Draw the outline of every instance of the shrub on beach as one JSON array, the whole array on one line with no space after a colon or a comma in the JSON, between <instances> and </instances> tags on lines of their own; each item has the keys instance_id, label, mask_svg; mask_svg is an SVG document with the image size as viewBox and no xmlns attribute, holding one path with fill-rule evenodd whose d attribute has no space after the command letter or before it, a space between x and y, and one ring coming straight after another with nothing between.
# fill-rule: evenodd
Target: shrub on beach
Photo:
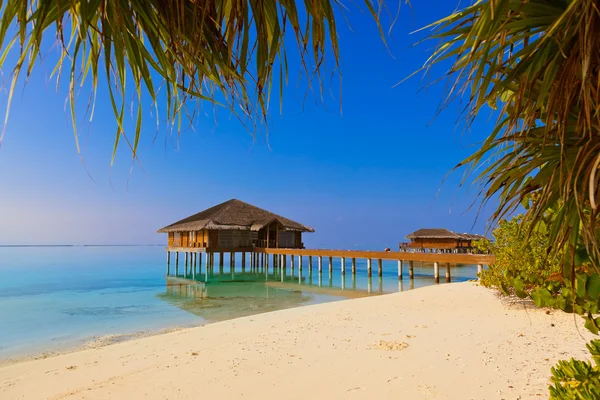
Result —
<instances>
[{"instance_id":1,"label":"shrub on beach","mask_svg":"<svg viewBox=\"0 0 600 400\"><path fill-rule=\"evenodd\" d=\"M594 400L600 398L600 340L592 340L587 346L593 360L594 364L590 362L572 359L568 361L563 360L559 361L557 365L551 369L552 373L552 384L549 388L550 394L550 399L555 400L577 399L578 400Z\"/></svg>"},{"instance_id":2,"label":"shrub on beach","mask_svg":"<svg viewBox=\"0 0 600 400\"><path fill-rule=\"evenodd\" d=\"M532 232L528 233L529 225L523 221L524 216L520 214L508 220L501 221L492 233L493 241L485 239L475 242L475 247L482 252L488 252L495 255L495 263L481 272L479 277L482 285L499 290L503 294L525 297L530 294L532 290L543 284L553 276L561 272L562 267L559 258L551 258L547 257L548 241L548 234L541 229L537 229Z\"/></svg>"}]
</instances>

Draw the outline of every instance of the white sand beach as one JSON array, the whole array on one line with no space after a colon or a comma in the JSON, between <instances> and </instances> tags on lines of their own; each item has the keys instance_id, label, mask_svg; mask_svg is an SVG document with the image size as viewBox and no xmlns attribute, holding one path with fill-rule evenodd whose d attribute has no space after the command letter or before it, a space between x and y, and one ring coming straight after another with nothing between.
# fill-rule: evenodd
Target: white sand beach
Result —
<instances>
[{"instance_id":1,"label":"white sand beach","mask_svg":"<svg viewBox=\"0 0 600 400\"><path fill-rule=\"evenodd\" d=\"M9 364L0 368L0 399L181 399L205 397L231 399L521 399L546 398L550 366L560 359L588 357L584 344L594 336L583 328L580 318L557 311L540 310L528 305L511 303L500 299L491 291L471 282L435 286L394 294L315 305L258 315L167 333L94 349L88 349L45 359Z\"/></svg>"}]
</instances>

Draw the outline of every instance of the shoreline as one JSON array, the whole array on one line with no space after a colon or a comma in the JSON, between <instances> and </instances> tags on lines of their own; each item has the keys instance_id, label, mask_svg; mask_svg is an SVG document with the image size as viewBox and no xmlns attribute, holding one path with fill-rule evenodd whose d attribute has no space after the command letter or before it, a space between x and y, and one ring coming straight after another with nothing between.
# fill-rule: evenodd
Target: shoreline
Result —
<instances>
[{"instance_id":1,"label":"shoreline","mask_svg":"<svg viewBox=\"0 0 600 400\"><path fill-rule=\"evenodd\" d=\"M10 355L7 357L0 357L0 368L5 366L23 362L45 359L89 349L94 349L132 340L135 340L187 329L191 329L210 324L246 317L243 315L224 320L214 321L201 321L197 323L182 325L177 325L150 330L141 330L129 332L107 334L105 335L94 335L88 336L59 345L45 350L35 351L30 353ZM369 294L362 291L335 289L304 286L297 288L295 286L278 282L267 282L266 286L283 289L292 290L300 290L309 292L318 295L323 294L335 296L341 298L335 300L317 304L301 305L295 307L281 309L283 310L304 307L332 302L344 301L358 298L378 296L396 293L397 292L383 293L375 293ZM282 310L274 310L251 315L256 315L273 312ZM410 289L411 290L420 289L421 287Z\"/></svg>"},{"instance_id":2,"label":"shoreline","mask_svg":"<svg viewBox=\"0 0 600 400\"><path fill-rule=\"evenodd\" d=\"M546 396L550 368L560 359L590 359L584 346L594 335L582 329L583 323L571 314L534 308L524 303L511 303L499 298L495 293L472 282L431 286L405 292L305 306L238 318L69 353L50 358L14 363L0 367L0 397L38 399L170 398L174 396L184 398L196 395L220 395L229 398L341 398L393 398L402 395L412 398L481 398L492 399Z\"/></svg>"},{"instance_id":3,"label":"shoreline","mask_svg":"<svg viewBox=\"0 0 600 400\"><path fill-rule=\"evenodd\" d=\"M66 344L61 345L51 350L30 353L21 355L11 356L4 358L0 358L0 368L10 365L26 362L46 359L90 349L96 349L133 340L136 340L169 333L186 329L192 329L207 324L203 323L186 326L175 326L153 330L137 331L126 333L120 333L86 337Z\"/></svg>"}]
</instances>

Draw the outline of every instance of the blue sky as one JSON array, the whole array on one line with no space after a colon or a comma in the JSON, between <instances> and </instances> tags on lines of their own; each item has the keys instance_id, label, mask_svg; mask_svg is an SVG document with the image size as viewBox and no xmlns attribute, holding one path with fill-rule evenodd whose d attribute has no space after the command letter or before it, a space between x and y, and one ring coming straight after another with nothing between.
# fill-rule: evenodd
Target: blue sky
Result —
<instances>
[{"instance_id":1,"label":"blue sky","mask_svg":"<svg viewBox=\"0 0 600 400\"><path fill-rule=\"evenodd\" d=\"M322 104L311 95L303 102L305 89L294 84L297 69L291 68L290 85L286 88L282 114L276 101L272 104L268 144L264 136L254 138L234 119L221 110L217 123L206 117L197 120L195 131L184 131L179 139L162 125L155 140L156 124L148 111L138 154L143 167L133 166L126 148L120 148L114 168L109 168L116 124L105 92L99 92L94 120L79 127L85 168L77 155L68 115L65 111L65 90L48 78L53 64L39 65L24 89L20 87L14 99L6 135L0 151L0 244L62 244L159 244L167 240L155 231L164 225L233 197L281 214L315 228L317 232L307 235L304 242L311 247L378 249L397 246L407 233L423 227L444 227L459 231L483 232L489 211L484 210L475 224L476 211L467 211L475 198L474 190L457 189L463 173L452 173L441 187L445 175L490 131L493 120L487 116L479 118L468 133L458 126L459 104L435 117L445 82L424 89L420 75L396 87L392 87L422 65L430 53L433 43L412 46L423 36L409 33L451 12L458 4L442 1L422 1L403 8L386 50L370 17L350 7L351 31L339 20L343 79L343 109L340 113L337 85ZM0 94L0 107L6 105L6 90Z\"/></svg>"}]
</instances>

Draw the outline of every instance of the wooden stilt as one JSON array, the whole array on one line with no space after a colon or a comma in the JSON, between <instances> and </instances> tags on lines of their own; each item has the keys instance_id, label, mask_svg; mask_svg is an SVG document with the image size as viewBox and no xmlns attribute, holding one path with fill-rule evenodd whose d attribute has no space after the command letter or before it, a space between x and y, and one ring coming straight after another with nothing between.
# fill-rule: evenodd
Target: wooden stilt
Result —
<instances>
[{"instance_id":1,"label":"wooden stilt","mask_svg":"<svg viewBox=\"0 0 600 400\"><path fill-rule=\"evenodd\" d=\"M284 270L287 269L287 255L282 255L282 266Z\"/></svg>"},{"instance_id":2,"label":"wooden stilt","mask_svg":"<svg viewBox=\"0 0 600 400\"><path fill-rule=\"evenodd\" d=\"M450 263L446 263L446 282L451 282L451 276Z\"/></svg>"},{"instance_id":3,"label":"wooden stilt","mask_svg":"<svg viewBox=\"0 0 600 400\"><path fill-rule=\"evenodd\" d=\"M242 252L242 269L245 269L246 265L246 252Z\"/></svg>"},{"instance_id":4,"label":"wooden stilt","mask_svg":"<svg viewBox=\"0 0 600 400\"><path fill-rule=\"evenodd\" d=\"M312 256L309 256L308 258L309 262L308 266L309 270L309 272L312 272L313 263L312 262Z\"/></svg>"},{"instance_id":5,"label":"wooden stilt","mask_svg":"<svg viewBox=\"0 0 600 400\"><path fill-rule=\"evenodd\" d=\"M292 277L294 275L295 263L295 257L294 255L290 255L290 263L291 273Z\"/></svg>"},{"instance_id":6,"label":"wooden stilt","mask_svg":"<svg viewBox=\"0 0 600 400\"><path fill-rule=\"evenodd\" d=\"M398 280L402 281L403 269L403 260L399 260L398 263Z\"/></svg>"},{"instance_id":7,"label":"wooden stilt","mask_svg":"<svg viewBox=\"0 0 600 400\"><path fill-rule=\"evenodd\" d=\"M439 283L439 264L438 262L434 262L434 279L435 283Z\"/></svg>"},{"instance_id":8,"label":"wooden stilt","mask_svg":"<svg viewBox=\"0 0 600 400\"><path fill-rule=\"evenodd\" d=\"M224 253L222 252L220 252L220 254L219 267L223 267L224 265Z\"/></svg>"},{"instance_id":9,"label":"wooden stilt","mask_svg":"<svg viewBox=\"0 0 600 400\"><path fill-rule=\"evenodd\" d=\"M331 278L333 267L333 257L329 257L329 275Z\"/></svg>"},{"instance_id":10,"label":"wooden stilt","mask_svg":"<svg viewBox=\"0 0 600 400\"><path fill-rule=\"evenodd\" d=\"M303 267L303 258L300 254L298 257L298 263L299 273L301 274Z\"/></svg>"},{"instance_id":11,"label":"wooden stilt","mask_svg":"<svg viewBox=\"0 0 600 400\"><path fill-rule=\"evenodd\" d=\"M340 261L341 261L341 273L343 277L345 274L345 270L346 260L343 256Z\"/></svg>"},{"instance_id":12,"label":"wooden stilt","mask_svg":"<svg viewBox=\"0 0 600 400\"><path fill-rule=\"evenodd\" d=\"M230 252L230 268L232 271L235 266L235 257L233 252Z\"/></svg>"},{"instance_id":13,"label":"wooden stilt","mask_svg":"<svg viewBox=\"0 0 600 400\"><path fill-rule=\"evenodd\" d=\"M205 272L205 281L206 281L208 277L209 267L210 262L209 261L209 253L205 253L205 263L206 267Z\"/></svg>"},{"instance_id":14,"label":"wooden stilt","mask_svg":"<svg viewBox=\"0 0 600 400\"><path fill-rule=\"evenodd\" d=\"M378 259L378 276L381 277L382 275L382 270L383 272L382 265L382 259Z\"/></svg>"},{"instance_id":15,"label":"wooden stilt","mask_svg":"<svg viewBox=\"0 0 600 400\"><path fill-rule=\"evenodd\" d=\"M367 259L367 273L368 277L371 277L372 275L372 261L371 259Z\"/></svg>"},{"instance_id":16,"label":"wooden stilt","mask_svg":"<svg viewBox=\"0 0 600 400\"><path fill-rule=\"evenodd\" d=\"M186 271L187 273L188 259L188 252L185 252L185 263Z\"/></svg>"},{"instance_id":17,"label":"wooden stilt","mask_svg":"<svg viewBox=\"0 0 600 400\"><path fill-rule=\"evenodd\" d=\"M356 275L356 258L352 258L352 275Z\"/></svg>"},{"instance_id":18,"label":"wooden stilt","mask_svg":"<svg viewBox=\"0 0 600 400\"><path fill-rule=\"evenodd\" d=\"M409 277L410 279L414 279L414 261L409 261Z\"/></svg>"},{"instance_id":19,"label":"wooden stilt","mask_svg":"<svg viewBox=\"0 0 600 400\"><path fill-rule=\"evenodd\" d=\"M318 271L320 275L322 272L322 256L319 256L318 259Z\"/></svg>"}]
</instances>

